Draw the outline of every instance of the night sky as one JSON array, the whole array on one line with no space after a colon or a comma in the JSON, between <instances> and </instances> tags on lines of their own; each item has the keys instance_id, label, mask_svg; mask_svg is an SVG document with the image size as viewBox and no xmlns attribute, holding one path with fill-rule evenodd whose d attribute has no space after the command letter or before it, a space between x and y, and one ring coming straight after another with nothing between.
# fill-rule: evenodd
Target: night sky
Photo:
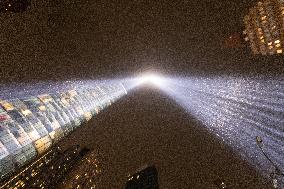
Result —
<instances>
[{"instance_id":1,"label":"night sky","mask_svg":"<svg viewBox=\"0 0 284 189\"><path fill-rule=\"evenodd\" d=\"M275 87L267 75L276 77L280 87L267 96L263 95L261 85L257 91L246 91L244 87L250 80L240 80L227 91L242 108L242 95L251 99L251 94L260 95L247 102L271 102L271 107L280 107L283 101L281 88L284 74L283 56L252 56L249 47L245 45L239 48L228 48L223 43L230 35L242 33L243 29L242 19L250 7L254 5L255 1L247 0L145 0L31 0L31 5L24 13L0 13L0 84L12 82L38 82L42 80L78 80L107 78L112 79L124 77L146 71L153 70L171 75L190 76L205 76L205 82L212 75L235 75L239 76L250 75L265 76L264 85ZM146 90L133 93L108 111L99 115L97 120L93 120L85 129L88 135L83 135L85 130L76 132L84 142L90 141L106 158L104 164L115 171L110 170L103 177L105 183L120 186L125 180L109 182L108 178L116 178L115 168L120 171L117 178L124 179L130 166L132 172L143 163L158 162L159 170L162 176L161 184L162 188L184 188L190 184L197 186L204 181L211 186L215 178L220 175L236 186L240 184L255 183L266 189L265 181L248 165L223 144L202 128L203 126L192 113L188 119L188 113L168 98L155 90ZM171 176L176 176L181 167L185 183L179 182L179 178L173 179L175 183L167 182ZM205 93L209 87L205 87L200 94L209 98L202 104L213 102L211 93ZM215 92L215 98L230 101L229 97ZM73 144L80 139L75 137L66 139L68 144ZM200 179L192 177L200 169ZM224 77L224 83L215 83L223 86L230 77ZM222 110L228 104L224 103L217 107ZM249 114L255 119L262 111L257 111L256 116ZM230 160L225 166L221 163ZM249 187L238 188L254 188L254 184ZM173 169L169 175L165 174ZM176 164L171 164L172 159Z\"/></svg>"},{"instance_id":2,"label":"night sky","mask_svg":"<svg viewBox=\"0 0 284 189\"><path fill-rule=\"evenodd\" d=\"M240 73L247 70L242 68L251 66L251 59L247 58L250 54L248 48L236 49L225 49L222 41L233 33L242 32L242 18L254 3L249 0L228 0L224 1L210 0L197 1L187 0L179 1L121 0L78 1L74 0L34 0L28 10L22 13L1 13L0 20L0 43L1 81L59 80L70 79L99 78L114 78L118 76L124 76L151 69L169 73L182 74L199 74ZM277 72L284 68L278 65Z\"/></svg>"}]
</instances>

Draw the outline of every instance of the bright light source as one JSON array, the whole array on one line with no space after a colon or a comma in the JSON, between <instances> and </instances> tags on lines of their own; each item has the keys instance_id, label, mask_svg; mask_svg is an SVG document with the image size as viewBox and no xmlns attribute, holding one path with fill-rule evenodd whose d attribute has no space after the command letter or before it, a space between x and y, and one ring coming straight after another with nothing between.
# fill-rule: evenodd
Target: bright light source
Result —
<instances>
[{"instance_id":1,"label":"bright light source","mask_svg":"<svg viewBox=\"0 0 284 189\"><path fill-rule=\"evenodd\" d=\"M138 83L140 84L144 84L148 83L149 84L153 84L157 86L161 86L161 85L165 84L165 78L162 77L158 75L154 74L147 74L145 75L144 75L138 78Z\"/></svg>"}]
</instances>

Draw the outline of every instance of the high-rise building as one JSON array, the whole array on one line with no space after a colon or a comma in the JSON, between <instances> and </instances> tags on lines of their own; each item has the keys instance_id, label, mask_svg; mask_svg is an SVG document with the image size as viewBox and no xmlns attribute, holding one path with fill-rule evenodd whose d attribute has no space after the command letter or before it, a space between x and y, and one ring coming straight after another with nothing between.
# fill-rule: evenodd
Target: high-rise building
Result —
<instances>
[{"instance_id":1,"label":"high-rise building","mask_svg":"<svg viewBox=\"0 0 284 189\"><path fill-rule=\"evenodd\" d=\"M69 173L64 176L64 179L54 188L67 189L94 189L99 187L100 185L100 181L101 165L98 159L98 153L95 149L90 151L86 152L84 156L73 168L73 169L68 172Z\"/></svg>"},{"instance_id":2,"label":"high-rise building","mask_svg":"<svg viewBox=\"0 0 284 189\"><path fill-rule=\"evenodd\" d=\"M122 84L116 83L109 86L101 85L94 88L85 88L81 90L72 90L56 92L56 94L43 94L26 98L14 99L0 100L0 189L1 187L1 182L7 180L15 173L22 169L30 163L41 157L44 154L62 138L67 136L83 123L89 120L101 110L109 105L127 92ZM30 176L24 181L18 181L26 186L31 182ZM62 171L61 161L58 166ZM46 186L50 184L45 182L42 186ZM10 182L13 187L14 182Z\"/></svg>"},{"instance_id":3,"label":"high-rise building","mask_svg":"<svg viewBox=\"0 0 284 189\"><path fill-rule=\"evenodd\" d=\"M73 167L77 167L77 165L89 150L85 148L81 148L77 145L72 147L71 147L66 150L62 151L59 147L55 147L51 149L40 158L34 162L19 170L17 174L0 184L0 188L6 189L19 188L17 189L26 188L42 188L40 189L49 188L56 188L56 184L57 186L65 176Z\"/></svg>"},{"instance_id":4,"label":"high-rise building","mask_svg":"<svg viewBox=\"0 0 284 189\"><path fill-rule=\"evenodd\" d=\"M278 54L283 54L284 32L284 0L263 0L258 2L255 6L249 9L249 13L244 17L244 21L245 27L244 34L246 34L246 41L249 41L251 49L254 54L269 55Z\"/></svg>"}]
</instances>

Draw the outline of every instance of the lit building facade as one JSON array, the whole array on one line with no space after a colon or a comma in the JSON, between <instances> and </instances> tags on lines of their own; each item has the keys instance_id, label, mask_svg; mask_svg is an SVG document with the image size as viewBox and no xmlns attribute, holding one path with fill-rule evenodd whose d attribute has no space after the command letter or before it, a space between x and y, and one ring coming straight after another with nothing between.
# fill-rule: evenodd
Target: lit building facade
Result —
<instances>
[{"instance_id":1,"label":"lit building facade","mask_svg":"<svg viewBox=\"0 0 284 189\"><path fill-rule=\"evenodd\" d=\"M98 159L98 154L96 150L91 150L93 151L86 152L84 156L69 173L65 175L64 179L56 186L56 188L67 189L75 189L73 188L82 189L94 189L98 187L100 183L101 164L100 163Z\"/></svg>"},{"instance_id":2,"label":"lit building facade","mask_svg":"<svg viewBox=\"0 0 284 189\"><path fill-rule=\"evenodd\" d=\"M33 170L34 166L29 166L33 162L38 162L54 146L58 143L58 141L68 135L101 111L102 110L127 93L124 87L121 83L113 83L109 84L103 84L89 88L80 89L44 94L21 99L6 99L0 100L0 189L3 184L9 188L15 188L25 187L32 183L41 188L47 188L51 183L38 183L34 181L34 177L28 177L30 168ZM60 168L56 172L63 170L62 166L66 160L63 158L64 162L55 161L51 164ZM18 173L16 177L10 183L11 176L23 169L26 171ZM39 168L45 163L41 162ZM22 181L23 174L25 178ZM51 175L47 178L53 178ZM6 182L10 184L5 185ZM46 176L48 174L42 174ZM28 166L29 168L24 168ZM40 171L35 171L39 173Z\"/></svg>"},{"instance_id":3,"label":"lit building facade","mask_svg":"<svg viewBox=\"0 0 284 189\"><path fill-rule=\"evenodd\" d=\"M76 168L77 163L82 159L88 150L89 149L81 148L78 146L74 146L62 151L59 147L55 147L51 149L40 158L36 160L36 161L25 167L21 170L14 176L10 179L3 183L0 188L7 189L42 188L40 189L49 188L56 188L56 186L75 165Z\"/></svg>"},{"instance_id":4,"label":"lit building facade","mask_svg":"<svg viewBox=\"0 0 284 189\"><path fill-rule=\"evenodd\" d=\"M266 55L281 54L283 53L284 33L284 0L262 0L257 3L254 7L250 8L249 13L244 17L244 21L245 27L244 34L246 34L246 41L249 41L251 49L254 54Z\"/></svg>"}]
</instances>

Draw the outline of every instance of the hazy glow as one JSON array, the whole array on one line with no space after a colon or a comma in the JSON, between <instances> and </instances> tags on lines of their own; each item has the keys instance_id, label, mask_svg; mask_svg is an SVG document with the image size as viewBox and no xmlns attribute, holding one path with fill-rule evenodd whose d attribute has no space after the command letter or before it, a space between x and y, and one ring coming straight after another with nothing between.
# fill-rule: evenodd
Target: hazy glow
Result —
<instances>
[{"instance_id":1,"label":"hazy glow","mask_svg":"<svg viewBox=\"0 0 284 189\"><path fill-rule=\"evenodd\" d=\"M62 92L70 90L79 90L91 89L95 87L100 86L115 84L121 83L125 81L125 79L111 79L113 80L107 79L104 79L100 80L80 80L54 81L39 81L35 83L9 83L5 85L0 85L0 99L9 99L22 98L34 96L59 92ZM129 78L127 81L130 82Z\"/></svg>"},{"instance_id":2,"label":"hazy glow","mask_svg":"<svg viewBox=\"0 0 284 189\"><path fill-rule=\"evenodd\" d=\"M284 122L284 86L283 79L279 78L261 78L223 77L214 77L210 78L200 77L170 77L152 73L147 73L134 78L127 78L111 80L96 81L92 80L78 81L50 82L46 82L30 84L22 84L16 83L13 85L0 87L1 91L0 98L5 99L20 98L70 90L74 89L82 92L86 89L91 89L98 86L103 87L112 84L116 84L117 88L113 89L112 88L106 89L113 91L108 94L100 93L98 97L99 104L105 104L107 100L111 99L116 100L135 88L142 85L152 85L160 89L181 106L192 116L201 121L206 128L220 139L230 146L245 159L253 165L265 175L269 176L271 172L271 164L263 155L256 144L255 137L260 136L263 140L264 150L276 165L282 170L284 170L284 132L283 128ZM281 186L283 186L284 181L282 179Z\"/></svg>"},{"instance_id":3,"label":"hazy glow","mask_svg":"<svg viewBox=\"0 0 284 189\"><path fill-rule=\"evenodd\" d=\"M263 140L265 151L275 164L283 171L284 169L284 134L283 130L284 110L284 84L282 78L261 78L226 77L214 77L210 78L200 77L167 77L156 74L146 74L133 80L135 86L150 84L159 88L180 105L191 115L201 121L206 128L220 139L230 146L240 155L268 177L271 175L271 164L263 155L256 143L255 138L259 135ZM283 187L284 178L278 177L278 181Z\"/></svg>"},{"instance_id":4,"label":"hazy glow","mask_svg":"<svg viewBox=\"0 0 284 189\"><path fill-rule=\"evenodd\" d=\"M220 139L230 146L245 159L253 165L265 175L269 177L271 173L271 164L263 155L256 143L255 137L260 136L263 140L264 150L276 165L283 171L284 169L284 134L283 130L284 110L284 88L282 79L274 78L239 78L225 76L227 77L199 78L190 77L184 78L167 78L167 87L161 88L165 93L179 104L192 116L201 121L206 128ZM284 177L279 177L278 179L282 186Z\"/></svg>"},{"instance_id":5,"label":"hazy glow","mask_svg":"<svg viewBox=\"0 0 284 189\"><path fill-rule=\"evenodd\" d=\"M166 83L166 78L163 77L163 76L156 74L150 73L146 73L148 74L145 74L141 76L136 79L136 83L139 85L146 84L156 85L154 86L160 87L164 86Z\"/></svg>"}]
</instances>

